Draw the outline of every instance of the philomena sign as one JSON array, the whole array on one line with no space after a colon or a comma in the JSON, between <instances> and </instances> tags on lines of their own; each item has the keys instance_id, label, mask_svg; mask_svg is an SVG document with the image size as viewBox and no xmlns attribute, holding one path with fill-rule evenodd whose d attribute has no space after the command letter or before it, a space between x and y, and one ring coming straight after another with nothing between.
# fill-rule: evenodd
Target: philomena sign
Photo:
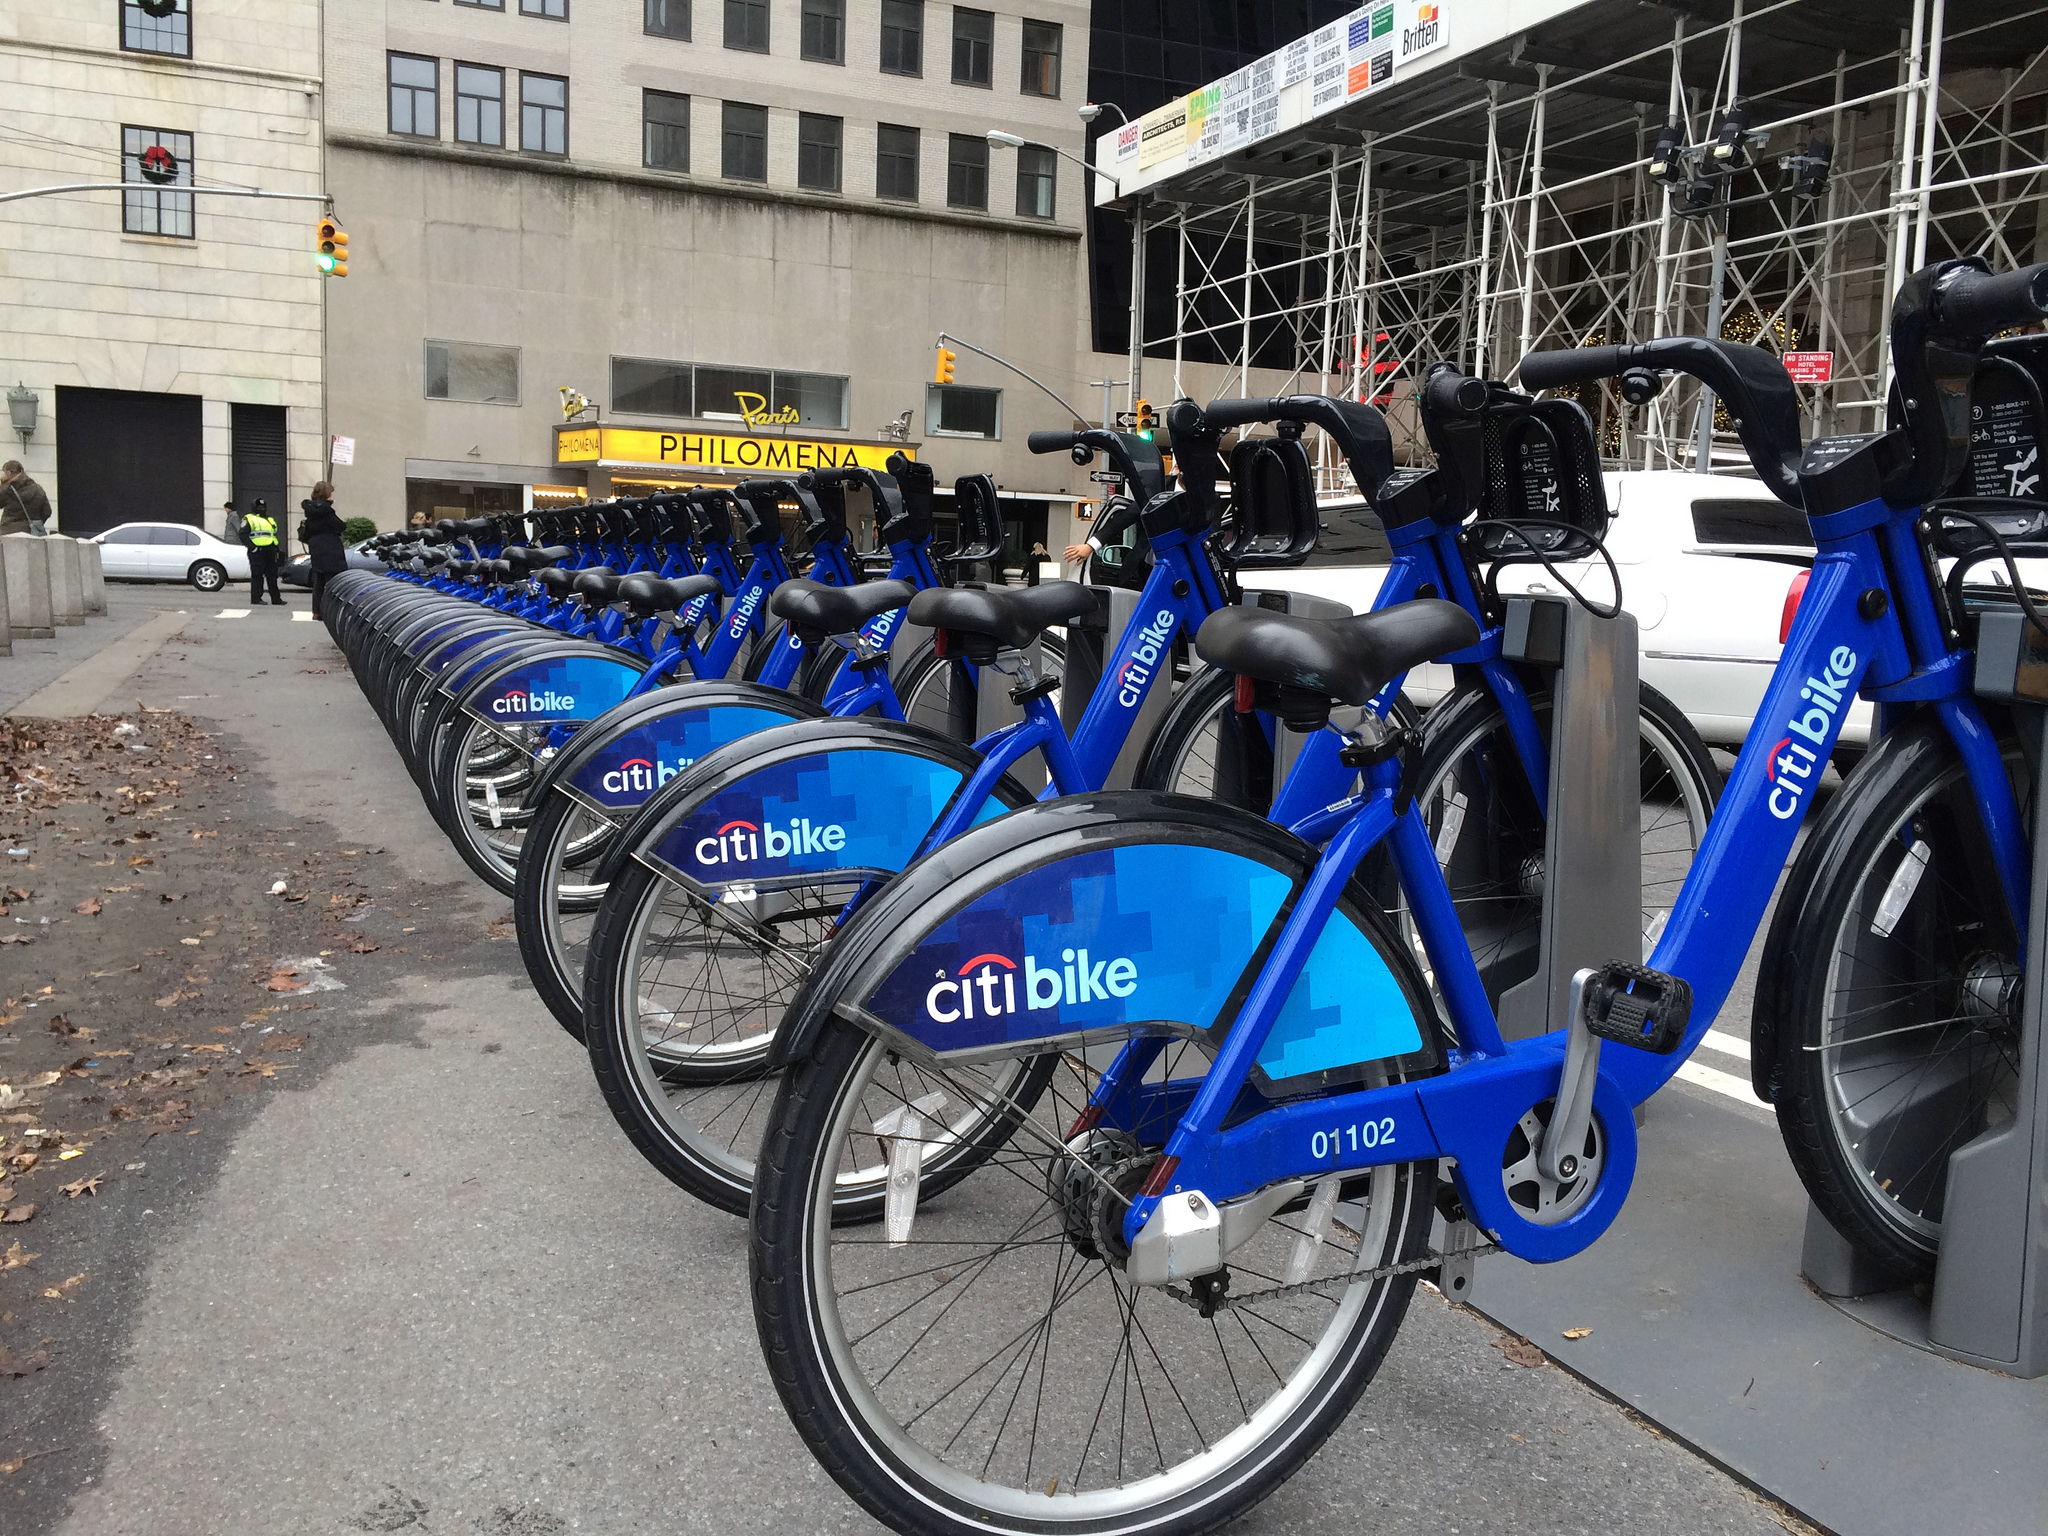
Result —
<instances>
[{"instance_id":1,"label":"philomena sign","mask_svg":"<svg viewBox=\"0 0 2048 1536\"><path fill-rule=\"evenodd\" d=\"M739 473L796 473L817 469L861 467L883 470L890 455L899 451L914 459L915 447L898 443L870 443L686 431L665 431L605 426L565 426L557 429L556 464L659 465Z\"/></svg>"}]
</instances>

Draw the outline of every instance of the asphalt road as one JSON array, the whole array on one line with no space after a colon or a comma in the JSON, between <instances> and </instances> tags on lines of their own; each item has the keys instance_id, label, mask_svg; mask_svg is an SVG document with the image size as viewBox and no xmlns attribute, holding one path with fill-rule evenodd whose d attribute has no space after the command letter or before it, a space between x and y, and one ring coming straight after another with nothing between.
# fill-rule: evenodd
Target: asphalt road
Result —
<instances>
[{"instance_id":1,"label":"asphalt road","mask_svg":"<svg viewBox=\"0 0 2048 1536\"><path fill-rule=\"evenodd\" d=\"M379 850L360 878L405 910L373 916L415 936L343 970L349 990L321 998L328 1046L286 1090L244 1100L115 1191L81 1251L103 1282L80 1292L83 1343L37 1380L44 1404L30 1428L8 1406L21 1384L0 1380L0 1471L0 1518L6 1532L149 1533L832 1531L875 1528L816 1467L785 1420L762 1368L745 1293L742 1223L692 1203L645 1164L612 1125L583 1058L527 989L512 940L489 929L510 907L475 881L450 851L324 630L268 608L231 620L189 590L116 588L109 632L133 630L150 609L188 609L189 619L106 696L192 712L233 742L262 814L324 844ZM1769 1532L1784 1528L1779 1510L1554 1366L1509 1365L1496 1327L1425 1292L1367 1400L1302 1475L1235 1529L1248 1533Z\"/></svg>"}]
</instances>

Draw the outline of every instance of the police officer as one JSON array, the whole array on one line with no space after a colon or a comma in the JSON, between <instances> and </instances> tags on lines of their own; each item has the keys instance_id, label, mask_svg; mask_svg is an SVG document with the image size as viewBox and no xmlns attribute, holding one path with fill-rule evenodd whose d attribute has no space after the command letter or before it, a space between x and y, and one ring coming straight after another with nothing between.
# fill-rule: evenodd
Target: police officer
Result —
<instances>
[{"instance_id":1,"label":"police officer","mask_svg":"<svg viewBox=\"0 0 2048 1536\"><path fill-rule=\"evenodd\" d=\"M269 515L265 499L257 498L252 501L249 512L244 519L244 541L249 550L251 606L262 605L262 590L267 581L270 600L275 606L285 606L279 587L278 572L281 555L277 522Z\"/></svg>"}]
</instances>

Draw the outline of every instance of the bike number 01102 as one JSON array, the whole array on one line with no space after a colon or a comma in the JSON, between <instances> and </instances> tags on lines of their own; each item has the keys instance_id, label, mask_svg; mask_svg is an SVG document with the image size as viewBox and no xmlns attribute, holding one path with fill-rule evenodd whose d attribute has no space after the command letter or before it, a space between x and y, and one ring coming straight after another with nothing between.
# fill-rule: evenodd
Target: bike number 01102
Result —
<instances>
[{"instance_id":1,"label":"bike number 01102","mask_svg":"<svg viewBox=\"0 0 2048 1536\"><path fill-rule=\"evenodd\" d=\"M1316 1163L1330 1161L1348 1152L1369 1151L1393 1145L1396 1138L1396 1122L1391 1116L1375 1120L1369 1120L1327 1131L1316 1131L1311 1138L1311 1156Z\"/></svg>"}]
</instances>

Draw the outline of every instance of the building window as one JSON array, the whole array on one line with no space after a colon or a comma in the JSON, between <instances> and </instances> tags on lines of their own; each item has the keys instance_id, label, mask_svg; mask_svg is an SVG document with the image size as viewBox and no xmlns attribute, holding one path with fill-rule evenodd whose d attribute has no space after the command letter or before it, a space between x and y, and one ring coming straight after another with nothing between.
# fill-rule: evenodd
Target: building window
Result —
<instances>
[{"instance_id":1,"label":"building window","mask_svg":"<svg viewBox=\"0 0 2048 1536\"><path fill-rule=\"evenodd\" d=\"M567 155L568 81L563 78L522 72L520 77L521 97L521 149L560 157Z\"/></svg>"},{"instance_id":2,"label":"building window","mask_svg":"<svg viewBox=\"0 0 2048 1536\"><path fill-rule=\"evenodd\" d=\"M121 0L121 44L123 49L191 57L189 0L175 0L175 7L168 14L153 15L136 0Z\"/></svg>"},{"instance_id":3,"label":"building window","mask_svg":"<svg viewBox=\"0 0 2048 1536\"><path fill-rule=\"evenodd\" d=\"M1001 434L1001 389L930 383L927 387L927 435L999 439Z\"/></svg>"},{"instance_id":4,"label":"building window","mask_svg":"<svg viewBox=\"0 0 2048 1536\"><path fill-rule=\"evenodd\" d=\"M432 138L438 137L438 59L393 53L388 54L389 128L391 133Z\"/></svg>"},{"instance_id":5,"label":"building window","mask_svg":"<svg viewBox=\"0 0 2048 1536\"><path fill-rule=\"evenodd\" d=\"M1056 196L1056 157L1053 149L1035 145L1025 145L1018 150L1016 210L1020 216L1049 219L1054 216Z\"/></svg>"},{"instance_id":6,"label":"building window","mask_svg":"<svg viewBox=\"0 0 2048 1536\"><path fill-rule=\"evenodd\" d=\"M957 7L953 11L953 59L952 78L953 82L986 87L992 84L994 13Z\"/></svg>"},{"instance_id":7,"label":"building window","mask_svg":"<svg viewBox=\"0 0 2048 1536\"><path fill-rule=\"evenodd\" d=\"M766 181L767 109L763 106L751 105L727 101L722 106L722 175L730 179Z\"/></svg>"},{"instance_id":8,"label":"building window","mask_svg":"<svg viewBox=\"0 0 2048 1536\"><path fill-rule=\"evenodd\" d=\"M614 356L611 361L611 402L613 412L671 417L694 416L693 369L691 364Z\"/></svg>"},{"instance_id":9,"label":"building window","mask_svg":"<svg viewBox=\"0 0 2048 1536\"><path fill-rule=\"evenodd\" d=\"M987 210L988 143L985 138L971 135L951 134L949 138L947 201L953 207Z\"/></svg>"},{"instance_id":10,"label":"building window","mask_svg":"<svg viewBox=\"0 0 2048 1536\"><path fill-rule=\"evenodd\" d=\"M643 30L648 34L686 41L690 40L690 0L644 0Z\"/></svg>"},{"instance_id":11,"label":"building window","mask_svg":"<svg viewBox=\"0 0 2048 1536\"><path fill-rule=\"evenodd\" d=\"M878 127L878 147L876 181L876 197L916 202L919 197L919 130L915 127L880 123Z\"/></svg>"},{"instance_id":12,"label":"building window","mask_svg":"<svg viewBox=\"0 0 2048 1536\"><path fill-rule=\"evenodd\" d=\"M841 376L614 356L611 360L612 410L620 414L729 420L744 420L747 413L778 413L793 408L799 425L843 431L848 425L849 379Z\"/></svg>"},{"instance_id":13,"label":"building window","mask_svg":"<svg viewBox=\"0 0 2048 1536\"><path fill-rule=\"evenodd\" d=\"M520 14L567 21L568 17L568 0L520 0Z\"/></svg>"},{"instance_id":14,"label":"building window","mask_svg":"<svg viewBox=\"0 0 2048 1536\"><path fill-rule=\"evenodd\" d=\"M798 163L798 185L808 189L835 192L841 191L842 133L842 118L802 112L799 116Z\"/></svg>"},{"instance_id":15,"label":"building window","mask_svg":"<svg viewBox=\"0 0 2048 1536\"><path fill-rule=\"evenodd\" d=\"M648 89L643 91L643 162L646 167L687 172L689 168L689 118L690 98L686 95Z\"/></svg>"},{"instance_id":16,"label":"building window","mask_svg":"<svg viewBox=\"0 0 2048 1536\"><path fill-rule=\"evenodd\" d=\"M769 13L768 0L724 0L724 44L726 48L765 53L769 51Z\"/></svg>"},{"instance_id":17,"label":"building window","mask_svg":"<svg viewBox=\"0 0 2048 1536\"><path fill-rule=\"evenodd\" d=\"M193 139L189 133L123 125L122 181L142 184L148 190L126 191L123 197L123 228L126 232L194 239L193 200L191 193L156 189L193 185Z\"/></svg>"},{"instance_id":18,"label":"building window","mask_svg":"<svg viewBox=\"0 0 2048 1536\"><path fill-rule=\"evenodd\" d=\"M778 413L793 406L798 413L798 425L843 430L848 426L848 381L845 377L780 371L773 374L773 407Z\"/></svg>"},{"instance_id":19,"label":"building window","mask_svg":"<svg viewBox=\"0 0 2048 1536\"><path fill-rule=\"evenodd\" d=\"M504 10L503 0L454 0L455 5L481 9Z\"/></svg>"},{"instance_id":20,"label":"building window","mask_svg":"<svg viewBox=\"0 0 2048 1536\"><path fill-rule=\"evenodd\" d=\"M880 67L883 72L914 76L922 76L923 0L881 0L881 26Z\"/></svg>"},{"instance_id":21,"label":"building window","mask_svg":"<svg viewBox=\"0 0 2048 1536\"><path fill-rule=\"evenodd\" d=\"M495 146L503 146L503 110L504 82L502 69L457 62L455 69L456 139L461 142Z\"/></svg>"},{"instance_id":22,"label":"building window","mask_svg":"<svg viewBox=\"0 0 2048 1536\"><path fill-rule=\"evenodd\" d=\"M519 404L519 370L520 352L519 348L427 340L425 344L425 395L427 399L513 405Z\"/></svg>"},{"instance_id":23,"label":"building window","mask_svg":"<svg viewBox=\"0 0 2048 1536\"><path fill-rule=\"evenodd\" d=\"M1023 94L1057 98L1060 94L1060 70L1063 28L1058 24L1026 19L1023 23L1021 90Z\"/></svg>"},{"instance_id":24,"label":"building window","mask_svg":"<svg viewBox=\"0 0 2048 1536\"><path fill-rule=\"evenodd\" d=\"M801 55L803 59L838 64L844 64L844 38L845 0L803 0L801 22Z\"/></svg>"}]
</instances>

